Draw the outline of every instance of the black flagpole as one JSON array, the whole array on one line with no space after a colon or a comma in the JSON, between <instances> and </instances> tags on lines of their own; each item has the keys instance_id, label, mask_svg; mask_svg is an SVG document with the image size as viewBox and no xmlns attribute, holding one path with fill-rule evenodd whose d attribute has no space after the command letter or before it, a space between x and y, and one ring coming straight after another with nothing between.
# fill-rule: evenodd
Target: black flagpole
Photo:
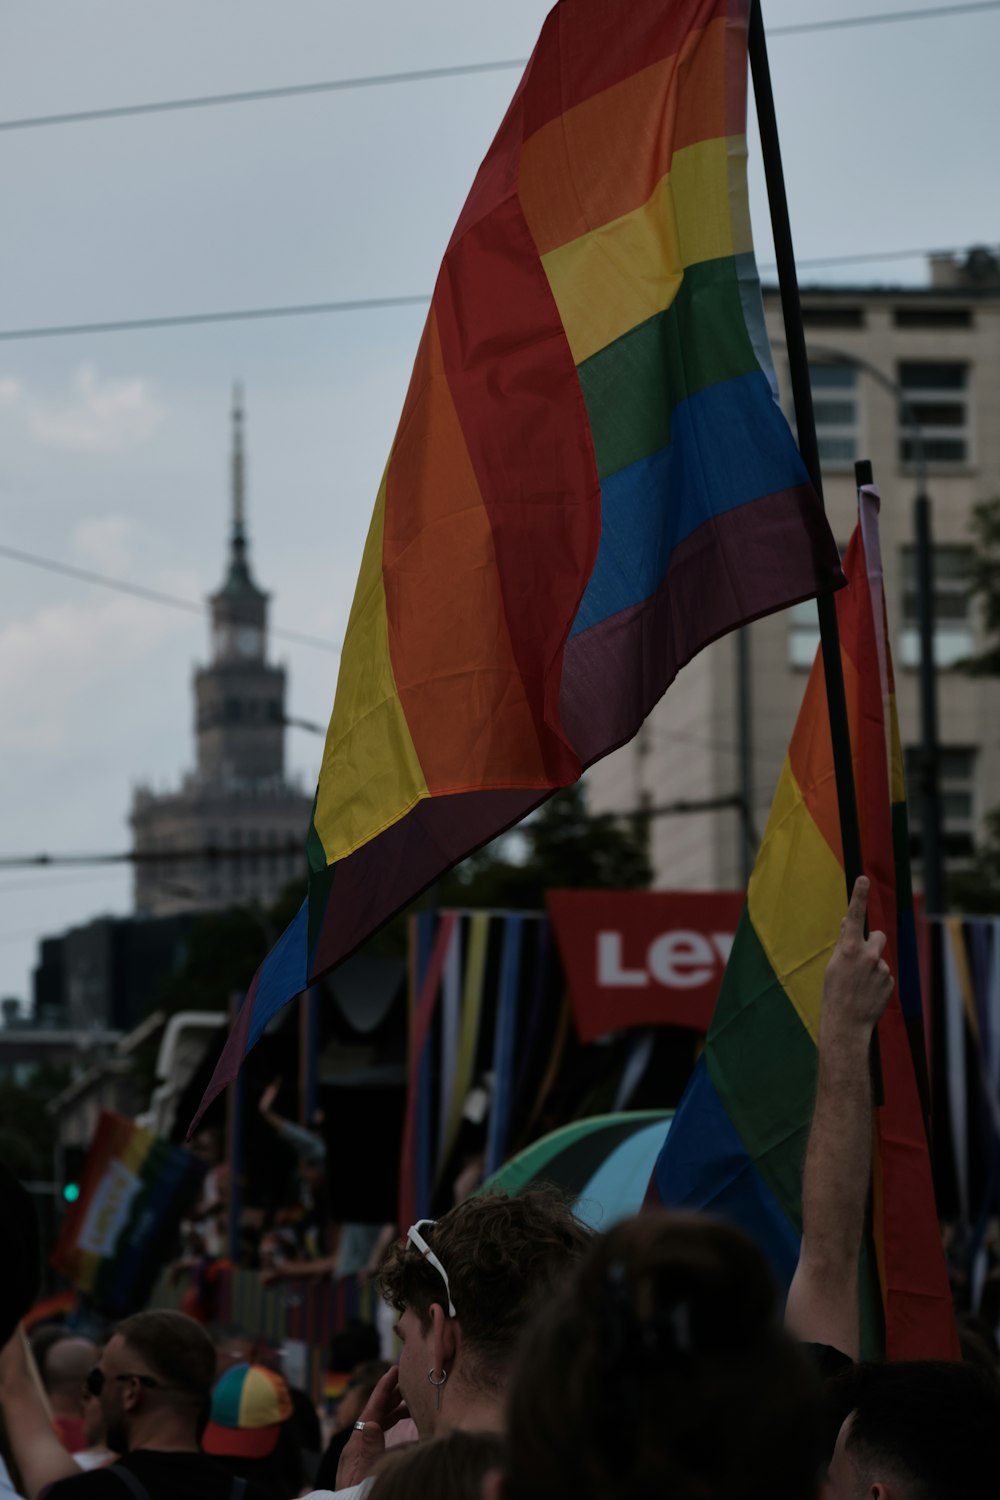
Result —
<instances>
[{"instance_id":1,"label":"black flagpole","mask_svg":"<svg viewBox=\"0 0 1000 1500\"><path fill-rule=\"evenodd\" d=\"M799 449L815 491L823 503L822 481L803 323L760 0L750 0L748 45L770 212ZM835 600L831 593L817 599L848 900L857 877L864 872ZM872 1075L876 1102L882 1102L882 1082L878 1054L878 1031L872 1037Z\"/></svg>"}]
</instances>

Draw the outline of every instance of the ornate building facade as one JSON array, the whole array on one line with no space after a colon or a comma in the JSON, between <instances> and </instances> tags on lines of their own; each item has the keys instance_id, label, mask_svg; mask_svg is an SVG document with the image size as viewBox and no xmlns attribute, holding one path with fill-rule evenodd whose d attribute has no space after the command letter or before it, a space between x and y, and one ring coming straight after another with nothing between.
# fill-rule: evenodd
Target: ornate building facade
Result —
<instances>
[{"instance_id":1,"label":"ornate building facade","mask_svg":"<svg viewBox=\"0 0 1000 1500\"><path fill-rule=\"evenodd\" d=\"M251 902L266 904L274 900L291 879L305 871L305 844L312 798L285 776L284 752L286 672L267 660L267 594L258 587L250 570L245 522L243 408L238 388L233 405L232 516L228 569L221 587L211 598L211 661L194 671L196 765L176 791L160 794L144 786L136 789L130 818L136 855L134 896L137 915L160 916Z\"/></svg>"}]
</instances>

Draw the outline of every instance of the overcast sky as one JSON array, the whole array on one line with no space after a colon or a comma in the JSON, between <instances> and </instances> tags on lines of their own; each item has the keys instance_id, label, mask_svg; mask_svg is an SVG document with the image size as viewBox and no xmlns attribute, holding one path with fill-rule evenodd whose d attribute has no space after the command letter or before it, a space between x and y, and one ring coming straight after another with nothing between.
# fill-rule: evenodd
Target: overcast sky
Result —
<instances>
[{"instance_id":1,"label":"overcast sky","mask_svg":"<svg viewBox=\"0 0 1000 1500\"><path fill-rule=\"evenodd\" d=\"M0 543L198 601L221 582L226 541L230 386L237 376L247 388L249 519L254 570L273 595L274 624L340 642L375 493L400 409L425 312L408 308L201 327L0 343ZM0 132L0 329L429 292L451 227L519 76L510 71L143 117ZM798 259L1000 242L1000 185L995 154L1000 12L960 13L936 19L771 37L770 52ZM136 782L172 786L193 760L191 668L208 653L204 620L0 558L0 855L126 849L128 808ZM86 1L32 5L0 4L0 121L93 108L528 56L548 6L544 0L343 3L339 0ZM131 875L118 870L0 871L0 993L28 998L38 937L101 913L130 910ZM289 712L326 723L336 686L337 654L276 642L290 669ZM908 8L896 0L764 0L767 27ZM803 270L802 280L921 282L922 259ZM773 258L758 156L752 155L751 200L759 263ZM318 769L321 739L290 730L289 760L311 790Z\"/></svg>"}]
</instances>

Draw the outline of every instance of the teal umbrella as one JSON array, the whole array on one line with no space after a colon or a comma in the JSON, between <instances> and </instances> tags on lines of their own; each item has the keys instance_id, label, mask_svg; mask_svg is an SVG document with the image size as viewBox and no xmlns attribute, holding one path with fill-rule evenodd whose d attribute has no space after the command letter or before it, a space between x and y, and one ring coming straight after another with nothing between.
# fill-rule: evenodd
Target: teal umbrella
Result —
<instances>
[{"instance_id":1,"label":"teal umbrella","mask_svg":"<svg viewBox=\"0 0 1000 1500\"><path fill-rule=\"evenodd\" d=\"M593 1229L604 1230L640 1210L658 1154L672 1121L673 1111L637 1111L591 1117L571 1123L543 1137L511 1159L483 1184L482 1191L499 1189L514 1195L530 1184L544 1182L554 1184L573 1199L576 1214Z\"/></svg>"}]
</instances>

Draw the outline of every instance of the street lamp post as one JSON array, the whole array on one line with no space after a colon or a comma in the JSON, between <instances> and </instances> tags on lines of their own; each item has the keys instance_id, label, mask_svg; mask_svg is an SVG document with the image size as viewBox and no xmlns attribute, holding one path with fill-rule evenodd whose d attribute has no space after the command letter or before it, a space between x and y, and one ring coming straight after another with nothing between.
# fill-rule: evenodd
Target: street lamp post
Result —
<instances>
[{"instance_id":1,"label":"street lamp post","mask_svg":"<svg viewBox=\"0 0 1000 1500\"><path fill-rule=\"evenodd\" d=\"M919 644L919 680L921 736L919 764L919 787L925 912L940 915L944 906L939 769L937 690L934 650L933 548L930 499L928 494L926 452L921 424L903 388L876 366L858 356L839 350L813 346L810 354L823 362L847 365L865 373L895 397L913 441L917 488L913 509Z\"/></svg>"}]
</instances>

